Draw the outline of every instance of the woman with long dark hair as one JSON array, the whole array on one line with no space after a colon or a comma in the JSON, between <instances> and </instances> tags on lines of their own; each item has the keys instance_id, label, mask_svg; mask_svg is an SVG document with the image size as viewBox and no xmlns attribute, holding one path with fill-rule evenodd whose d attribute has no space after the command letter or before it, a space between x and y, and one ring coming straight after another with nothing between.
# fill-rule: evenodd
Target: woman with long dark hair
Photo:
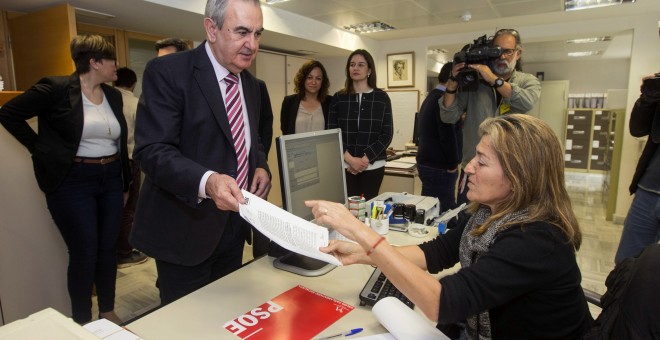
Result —
<instances>
[{"instance_id":1,"label":"woman with long dark hair","mask_svg":"<svg viewBox=\"0 0 660 340\"><path fill-rule=\"evenodd\" d=\"M347 191L349 196L363 195L367 200L377 196L383 179L386 160L386 150L392 140L393 130L392 109L390 100L386 92L376 87L376 77L375 64L372 56L366 50L358 49L351 53L348 58L345 69L346 77L345 88L335 94L330 105L330 109L327 128L341 128L343 141Z\"/></svg>"},{"instance_id":2,"label":"woman with long dark hair","mask_svg":"<svg viewBox=\"0 0 660 340\"><path fill-rule=\"evenodd\" d=\"M325 68L319 61L311 60L302 65L294 78L295 90L295 94L287 96L283 99L280 118L282 134L286 135L297 133L321 130L325 129L331 97L328 95L329 81Z\"/></svg>"}]
</instances>

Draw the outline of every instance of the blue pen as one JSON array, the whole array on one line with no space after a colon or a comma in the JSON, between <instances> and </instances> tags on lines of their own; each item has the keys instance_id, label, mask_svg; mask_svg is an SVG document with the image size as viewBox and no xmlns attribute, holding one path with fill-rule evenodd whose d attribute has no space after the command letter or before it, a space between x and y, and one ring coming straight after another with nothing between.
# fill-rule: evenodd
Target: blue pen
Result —
<instances>
[{"instance_id":1,"label":"blue pen","mask_svg":"<svg viewBox=\"0 0 660 340\"><path fill-rule=\"evenodd\" d=\"M354 329L349 330L351 331L347 331L331 335L326 337L318 338L315 340L333 339L331 338L342 337L346 337L359 333L364 329L362 328L356 328Z\"/></svg>"}]
</instances>

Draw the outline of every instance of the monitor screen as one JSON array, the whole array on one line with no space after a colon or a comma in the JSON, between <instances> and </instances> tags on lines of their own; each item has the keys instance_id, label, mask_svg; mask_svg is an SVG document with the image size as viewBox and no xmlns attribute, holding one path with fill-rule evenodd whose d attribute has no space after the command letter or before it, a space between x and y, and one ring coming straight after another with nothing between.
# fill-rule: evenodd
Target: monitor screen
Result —
<instances>
[{"instance_id":1,"label":"monitor screen","mask_svg":"<svg viewBox=\"0 0 660 340\"><path fill-rule=\"evenodd\" d=\"M346 196L345 173L343 161L343 148L340 129L334 129L280 136L276 140L276 145L282 192L283 209L293 214L309 221L313 220L312 210L303 204L307 200L326 200L346 204ZM277 268L305 276L319 276L331 271L335 266L322 261L287 251L282 256L274 255L284 249L272 242L268 255L280 256L274 260L273 265Z\"/></svg>"},{"instance_id":2,"label":"monitor screen","mask_svg":"<svg viewBox=\"0 0 660 340\"><path fill-rule=\"evenodd\" d=\"M345 173L343 161L343 151L340 129L334 129L280 136L277 141L278 162L282 187L282 194L283 208L293 214L309 221L313 219L311 209L305 206L304 201L309 200L326 200L346 204L346 196Z\"/></svg>"}]
</instances>

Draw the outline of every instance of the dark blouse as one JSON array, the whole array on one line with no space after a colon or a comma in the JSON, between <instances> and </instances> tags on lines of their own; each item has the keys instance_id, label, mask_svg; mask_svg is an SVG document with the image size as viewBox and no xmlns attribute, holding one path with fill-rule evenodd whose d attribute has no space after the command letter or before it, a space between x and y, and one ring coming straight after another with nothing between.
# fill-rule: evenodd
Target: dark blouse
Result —
<instances>
[{"instance_id":1,"label":"dark blouse","mask_svg":"<svg viewBox=\"0 0 660 340\"><path fill-rule=\"evenodd\" d=\"M489 309L493 339L580 339L593 323L581 285L581 276L572 247L560 229L545 222L533 222L522 227L518 225L510 227L498 234L488 253L480 257L478 261L454 274L440 279L442 287L439 309L438 328L446 330L448 325L465 320L469 316ZM459 246L465 223L435 239L419 246L425 254L428 270L432 273L451 267L459 261Z\"/></svg>"}]
</instances>

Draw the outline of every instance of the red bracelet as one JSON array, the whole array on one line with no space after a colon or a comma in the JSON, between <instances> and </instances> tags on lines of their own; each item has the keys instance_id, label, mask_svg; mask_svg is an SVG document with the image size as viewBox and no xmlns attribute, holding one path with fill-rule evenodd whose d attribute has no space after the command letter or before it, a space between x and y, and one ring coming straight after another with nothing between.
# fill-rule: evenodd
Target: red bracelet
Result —
<instances>
[{"instance_id":1,"label":"red bracelet","mask_svg":"<svg viewBox=\"0 0 660 340\"><path fill-rule=\"evenodd\" d=\"M369 256L373 253L377 246L384 240L385 240L385 237L381 236L378 241L376 241L374 245L373 245L369 251L367 251L366 255Z\"/></svg>"}]
</instances>

